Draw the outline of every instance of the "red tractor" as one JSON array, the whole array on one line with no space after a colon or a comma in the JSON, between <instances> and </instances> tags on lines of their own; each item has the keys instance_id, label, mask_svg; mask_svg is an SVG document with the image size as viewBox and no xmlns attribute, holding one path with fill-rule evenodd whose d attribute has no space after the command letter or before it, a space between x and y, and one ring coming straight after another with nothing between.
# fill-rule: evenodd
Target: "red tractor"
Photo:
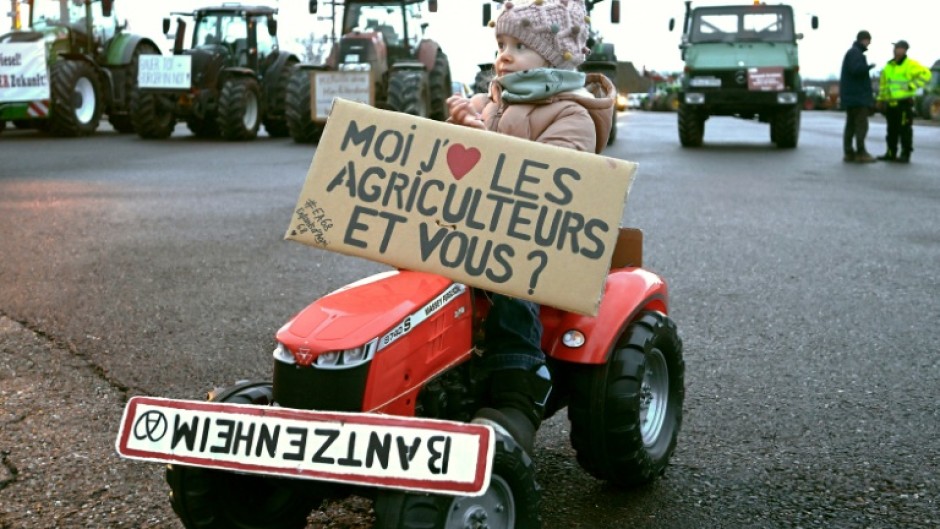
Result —
<instances>
[{"instance_id":1,"label":"red tractor","mask_svg":"<svg viewBox=\"0 0 940 529\"><path fill-rule=\"evenodd\" d=\"M387 529L448 528L540 529L539 494L532 458L504 431L494 428L491 473L478 494L439 494L411 486L382 488L369 481L344 482L338 473L325 480L300 468L318 460L349 471L380 461L386 470L417 465L434 441L406 443L392 431L405 420L429 421L436 433L479 426L474 413L484 405L489 373L481 365L482 324L491 305L486 293L430 273L393 270L348 285L308 305L277 332L272 381L243 382L209 393L210 403L162 400L193 408L222 406L254 418L281 416L301 419L270 428L253 426L233 415L209 419L151 421L158 409L130 419L118 442L146 438L158 429L182 449L186 444L211 456L197 464L178 453L160 461L170 462L166 472L173 507L187 529L284 529L305 527L307 515L325 499L353 494L374 499L375 527ZM598 312L593 318L545 306L540 309L544 332L542 343L554 385L545 405L546 417L567 407L571 442L579 463L588 473L617 487L634 487L656 480L665 470L675 448L682 418L685 367L678 330L669 316L667 285L659 276L639 266L639 243L629 252L616 252ZM341 437L339 428L323 428L300 418L305 413L345 414L334 425L355 423L358 417L387 427L372 433L363 458L364 435ZM272 474L255 464L270 451L269 463L290 459L284 471ZM428 461L430 470L440 472L448 444ZM455 451L448 460L452 467L472 456L469 450ZM275 444L286 450L275 457Z\"/></svg>"},{"instance_id":2,"label":"red tractor","mask_svg":"<svg viewBox=\"0 0 940 529\"><path fill-rule=\"evenodd\" d=\"M317 85L342 85L343 96L356 99L351 93L358 93L358 99L373 106L443 121L447 116L446 100L452 89L450 66L447 56L437 42L422 36L427 25L421 22L421 7L425 0L391 0L381 1L347 0L342 4L333 4L335 22L339 15L334 10L342 8L342 37L334 46L326 63L321 65L304 64L295 69L288 88L287 115L290 134L297 143L310 143L319 139L333 95L329 92L317 91ZM426 0L429 12L437 12L437 0ZM309 7L311 13L317 13L317 0L311 0Z\"/></svg>"}]
</instances>

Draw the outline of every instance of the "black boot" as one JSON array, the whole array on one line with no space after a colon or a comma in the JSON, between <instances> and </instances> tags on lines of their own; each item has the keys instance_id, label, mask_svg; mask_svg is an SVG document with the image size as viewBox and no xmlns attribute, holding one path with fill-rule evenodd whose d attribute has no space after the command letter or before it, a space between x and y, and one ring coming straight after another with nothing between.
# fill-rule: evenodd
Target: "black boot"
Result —
<instances>
[{"instance_id":1,"label":"black boot","mask_svg":"<svg viewBox=\"0 0 940 529\"><path fill-rule=\"evenodd\" d=\"M909 150L902 150L901 154L899 156L896 161L900 163L910 163L911 151Z\"/></svg>"},{"instance_id":2,"label":"black boot","mask_svg":"<svg viewBox=\"0 0 940 529\"><path fill-rule=\"evenodd\" d=\"M481 408L476 414L474 421L484 422L503 429L528 453L532 454L536 432L543 418L546 402L551 391L551 381L547 367L541 365L530 370L520 369L501 369L492 373L490 381L490 407Z\"/></svg>"}]
</instances>

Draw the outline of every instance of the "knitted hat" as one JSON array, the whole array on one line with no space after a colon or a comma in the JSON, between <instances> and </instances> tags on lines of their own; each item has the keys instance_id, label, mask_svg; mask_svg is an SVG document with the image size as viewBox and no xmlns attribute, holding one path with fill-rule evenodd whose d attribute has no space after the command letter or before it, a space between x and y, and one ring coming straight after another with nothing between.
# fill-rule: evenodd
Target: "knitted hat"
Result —
<instances>
[{"instance_id":1,"label":"knitted hat","mask_svg":"<svg viewBox=\"0 0 940 529\"><path fill-rule=\"evenodd\" d=\"M508 1L504 3L502 11L495 23L496 34L512 36L532 49L549 62L552 67L564 69L576 69L591 51L585 46L589 35L589 21L583 0L531 0L516 2Z\"/></svg>"}]
</instances>

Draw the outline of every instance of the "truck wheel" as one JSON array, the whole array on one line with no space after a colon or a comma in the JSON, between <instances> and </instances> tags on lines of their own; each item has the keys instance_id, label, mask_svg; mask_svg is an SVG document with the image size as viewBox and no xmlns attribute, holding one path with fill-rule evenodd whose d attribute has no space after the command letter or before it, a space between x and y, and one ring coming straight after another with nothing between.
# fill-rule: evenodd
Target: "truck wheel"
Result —
<instances>
[{"instance_id":1,"label":"truck wheel","mask_svg":"<svg viewBox=\"0 0 940 529\"><path fill-rule=\"evenodd\" d=\"M175 127L176 118L172 109L173 102L168 97L150 92L136 90L131 93L130 106L130 115L133 128L142 139L165 139L171 135Z\"/></svg>"},{"instance_id":2,"label":"truck wheel","mask_svg":"<svg viewBox=\"0 0 940 529\"><path fill-rule=\"evenodd\" d=\"M793 106L793 107L778 111L773 120L771 127L777 127L771 132L773 140L779 148L795 148L798 144L801 116L801 110L799 106Z\"/></svg>"},{"instance_id":3,"label":"truck wheel","mask_svg":"<svg viewBox=\"0 0 940 529\"><path fill-rule=\"evenodd\" d=\"M247 77L231 77L225 80L219 96L217 122L220 134L223 139L232 141L249 140L254 139L257 135L260 124L262 112L261 99L261 91L257 81Z\"/></svg>"},{"instance_id":4,"label":"truck wheel","mask_svg":"<svg viewBox=\"0 0 940 529\"><path fill-rule=\"evenodd\" d=\"M580 465L593 476L620 486L636 486L650 482L663 473L675 448L681 424L684 395L684 362L682 356L682 344L674 324L667 316L659 312L644 312L628 326L614 346L606 363L602 365L570 365L571 393L568 412L571 425L570 437Z\"/></svg>"},{"instance_id":5,"label":"truck wheel","mask_svg":"<svg viewBox=\"0 0 940 529\"><path fill-rule=\"evenodd\" d=\"M50 131L54 136L73 137L92 134L98 127L102 111L102 97L100 84L94 67L85 61L60 59L53 66L51 71L52 87L51 93L52 99L50 122Z\"/></svg>"},{"instance_id":6,"label":"truck wheel","mask_svg":"<svg viewBox=\"0 0 940 529\"><path fill-rule=\"evenodd\" d=\"M258 529L299 529L305 527L308 514L322 502L324 496L315 483L304 480L281 479L249 474L177 465L167 465L166 480L171 489L170 500L173 509L187 529L227 529L231 528ZM231 387L214 396L211 401L262 406L271 405L273 391L270 382L248 382Z\"/></svg>"},{"instance_id":7,"label":"truck wheel","mask_svg":"<svg viewBox=\"0 0 940 529\"><path fill-rule=\"evenodd\" d=\"M273 92L273 96L265 114L263 124L268 135L272 137L286 137L290 134L286 114L288 88L294 68L297 63L295 60L290 60L282 66L275 79L264 79L268 82L274 82Z\"/></svg>"},{"instance_id":8,"label":"truck wheel","mask_svg":"<svg viewBox=\"0 0 940 529\"><path fill-rule=\"evenodd\" d=\"M681 103L678 109L678 129L680 142L683 147L700 147L703 143L705 119L703 113L698 109Z\"/></svg>"},{"instance_id":9,"label":"truck wheel","mask_svg":"<svg viewBox=\"0 0 940 529\"><path fill-rule=\"evenodd\" d=\"M535 480L535 470L533 462L525 452L511 437L497 432L491 482L483 495L474 497L433 495L389 490L378 490L374 505L376 529L449 529L471 527L487 527L491 529L537 529L541 528L540 507L540 489Z\"/></svg>"},{"instance_id":10,"label":"truck wheel","mask_svg":"<svg viewBox=\"0 0 940 529\"><path fill-rule=\"evenodd\" d=\"M439 49L436 57L435 64L429 75L430 107L430 118L439 121L444 121L449 116L446 101L452 92L452 86L449 62L447 55Z\"/></svg>"},{"instance_id":11,"label":"truck wheel","mask_svg":"<svg viewBox=\"0 0 940 529\"><path fill-rule=\"evenodd\" d=\"M428 111L430 99L428 81L424 72L412 70L399 70L392 73L389 82L388 105L391 110L422 117L428 117Z\"/></svg>"},{"instance_id":12,"label":"truck wheel","mask_svg":"<svg viewBox=\"0 0 940 529\"><path fill-rule=\"evenodd\" d=\"M144 42L137 46L126 70L126 76L124 81L125 87L125 94L127 94L127 108L119 109L114 108L115 104L113 100L111 103L108 118L115 130L121 133L131 133L135 132L135 128L130 110L130 106L134 96L138 91L138 75L139 57L142 55L160 55L159 50L149 43Z\"/></svg>"},{"instance_id":13,"label":"truck wheel","mask_svg":"<svg viewBox=\"0 0 940 529\"><path fill-rule=\"evenodd\" d=\"M292 67L286 95L286 118L289 134L296 143L314 143L318 141L322 133L322 126L312 120L311 95L311 83L310 79L311 71Z\"/></svg>"}]
</instances>

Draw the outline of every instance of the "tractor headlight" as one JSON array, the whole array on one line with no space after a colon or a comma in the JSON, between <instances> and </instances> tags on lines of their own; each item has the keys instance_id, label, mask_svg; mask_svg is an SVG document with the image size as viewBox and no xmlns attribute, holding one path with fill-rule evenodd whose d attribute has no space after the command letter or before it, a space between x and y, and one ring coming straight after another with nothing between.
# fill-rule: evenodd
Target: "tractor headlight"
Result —
<instances>
[{"instance_id":1,"label":"tractor headlight","mask_svg":"<svg viewBox=\"0 0 940 529\"><path fill-rule=\"evenodd\" d=\"M578 348L584 345L586 341L586 337L580 330L571 330L566 331L562 337L562 342L566 347L573 348Z\"/></svg>"},{"instance_id":2,"label":"tractor headlight","mask_svg":"<svg viewBox=\"0 0 940 529\"><path fill-rule=\"evenodd\" d=\"M782 92L777 94L777 100L778 104L796 104L798 101L798 97L796 93L790 92Z\"/></svg>"},{"instance_id":3,"label":"tractor headlight","mask_svg":"<svg viewBox=\"0 0 940 529\"><path fill-rule=\"evenodd\" d=\"M705 95L702 93L697 93L691 92L693 93L685 93L685 104L695 104L697 105L704 104L705 100Z\"/></svg>"},{"instance_id":4,"label":"tractor headlight","mask_svg":"<svg viewBox=\"0 0 940 529\"><path fill-rule=\"evenodd\" d=\"M378 340L376 339L362 346L350 349L339 351L331 351L320 354L314 362L315 367L323 369L347 369L359 366L371 360L375 353Z\"/></svg>"}]
</instances>

